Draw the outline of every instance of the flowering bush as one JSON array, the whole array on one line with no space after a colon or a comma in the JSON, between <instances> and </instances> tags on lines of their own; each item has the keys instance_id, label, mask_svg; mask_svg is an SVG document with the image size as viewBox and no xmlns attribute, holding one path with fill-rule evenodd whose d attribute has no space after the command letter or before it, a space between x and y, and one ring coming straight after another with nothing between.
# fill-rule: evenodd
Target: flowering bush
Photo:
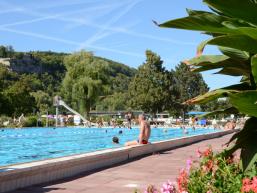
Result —
<instances>
[{"instance_id":1,"label":"flowering bush","mask_svg":"<svg viewBox=\"0 0 257 193\"><path fill-rule=\"evenodd\" d=\"M203 151L197 150L197 155L200 160L195 160L189 159L186 161L186 165L185 169L181 169L178 176L177 180L177 184L174 184L169 181L163 184L163 185L159 190L152 185L148 186L144 192L145 193L241 193L257 193L257 169L255 165L248 173L243 173L240 165L239 158L233 156L225 157L226 151L218 154L214 154L211 147L209 147Z\"/></svg>"},{"instance_id":2,"label":"flowering bush","mask_svg":"<svg viewBox=\"0 0 257 193\"><path fill-rule=\"evenodd\" d=\"M239 165L239 161L234 159L233 157L225 158L223 153L215 155L210 147L206 149L206 150L202 152L198 150L198 154L201 159L196 166L191 167L187 183L187 192L199 192L218 193L229 192L233 193L240 192L242 186L242 182L243 174L241 169Z\"/></svg>"}]
</instances>

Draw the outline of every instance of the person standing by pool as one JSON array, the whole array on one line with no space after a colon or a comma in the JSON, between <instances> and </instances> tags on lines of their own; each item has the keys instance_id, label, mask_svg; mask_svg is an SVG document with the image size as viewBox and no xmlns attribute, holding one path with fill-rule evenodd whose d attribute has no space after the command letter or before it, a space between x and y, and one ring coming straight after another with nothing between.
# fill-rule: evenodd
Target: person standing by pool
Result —
<instances>
[{"instance_id":1,"label":"person standing by pool","mask_svg":"<svg viewBox=\"0 0 257 193\"><path fill-rule=\"evenodd\" d=\"M141 144L148 144L148 141L150 137L151 131L150 124L147 122L144 114L140 114L138 118L140 126L140 132L138 140L134 141L127 142L125 145L125 146L129 146Z\"/></svg>"},{"instance_id":2,"label":"person standing by pool","mask_svg":"<svg viewBox=\"0 0 257 193\"><path fill-rule=\"evenodd\" d=\"M128 128L131 129L131 126L132 114L133 113L129 112L126 114L126 118L128 123Z\"/></svg>"}]
</instances>

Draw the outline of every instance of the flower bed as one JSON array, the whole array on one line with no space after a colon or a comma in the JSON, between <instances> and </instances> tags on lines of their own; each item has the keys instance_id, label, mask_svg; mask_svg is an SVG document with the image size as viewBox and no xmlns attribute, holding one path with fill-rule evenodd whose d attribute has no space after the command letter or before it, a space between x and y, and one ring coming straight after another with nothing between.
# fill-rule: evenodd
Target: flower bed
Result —
<instances>
[{"instance_id":1,"label":"flower bed","mask_svg":"<svg viewBox=\"0 0 257 193\"><path fill-rule=\"evenodd\" d=\"M247 173L243 173L240 165L240 161L238 155L232 156L227 157L225 151L221 153L214 154L211 147L209 147L203 151L197 150L197 154L198 158L197 160L188 159L186 162L186 167L180 170L179 175L177 178L177 183L175 184L168 181L164 183L162 187L158 188L153 185L149 185L145 190L144 193L241 193L257 193L257 169L255 165ZM136 192L139 193L138 189Z\"/></svg>"}]
</instances>

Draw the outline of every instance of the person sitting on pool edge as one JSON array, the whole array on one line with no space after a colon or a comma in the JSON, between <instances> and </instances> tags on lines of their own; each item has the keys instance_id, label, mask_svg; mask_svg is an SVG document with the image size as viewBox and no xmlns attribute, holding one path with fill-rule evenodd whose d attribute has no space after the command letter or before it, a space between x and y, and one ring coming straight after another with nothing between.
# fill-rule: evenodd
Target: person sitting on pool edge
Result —
<instances>
[{"instance_id":1,"label":"person sitting on pool edge","mask_svg":"<svg viewBox=\"0 0 257 193\"><path fill-rule=\"evenodd\" d=\"M140 126L140 132L138 140L134 141L132 141L125 143L125 146L129 146L141 144L148 144L148 141L150 137L151 131L150 124L146 121L145 116L144 114L140 114L138 118Z\"/></svg>"}]
</instances>

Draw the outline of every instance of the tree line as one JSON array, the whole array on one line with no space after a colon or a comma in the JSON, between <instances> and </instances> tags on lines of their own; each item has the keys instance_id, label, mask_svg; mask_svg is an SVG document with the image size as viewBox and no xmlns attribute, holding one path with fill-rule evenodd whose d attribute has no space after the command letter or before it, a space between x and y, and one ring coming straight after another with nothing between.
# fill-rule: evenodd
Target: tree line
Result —
<instances>
[{"instance_id":1,"label":"tree line","mask_svg":"<svg viewBox=\"0 0 257 193\"><path fill-rule=\"evenodd\" d=\"M43 70L41 73L14 72L9 66L0 65L0 114L10 116L18 116L23 113L28 115L37 114L54 113L54 109L52 104L52 100L55 95L61 96L67 104L78 111L86 117L91 110L104 111L133 110L141 110L148 113L155 114L158 112L168 111L176 115L181 115L181 113L191 110L196 107L181 104L186 100L208 91L208 87L200 73L192 73L190 69L187 65L181 63L173 70L168 70L163 66L163 62L159 55L149 50L146 51L146 61L136 69L120 63L93 55L93 53L82 50L71 54L50 52L28 52L36 61L34 65L40 66ZM1 46L0 51L1 57L9 57L17 58L17 53L10 47L6 47ZM199 108L207 110L206 105ZM23 55L27 53L19 52L19 55Z\"/></svg>"}]
</instances>

